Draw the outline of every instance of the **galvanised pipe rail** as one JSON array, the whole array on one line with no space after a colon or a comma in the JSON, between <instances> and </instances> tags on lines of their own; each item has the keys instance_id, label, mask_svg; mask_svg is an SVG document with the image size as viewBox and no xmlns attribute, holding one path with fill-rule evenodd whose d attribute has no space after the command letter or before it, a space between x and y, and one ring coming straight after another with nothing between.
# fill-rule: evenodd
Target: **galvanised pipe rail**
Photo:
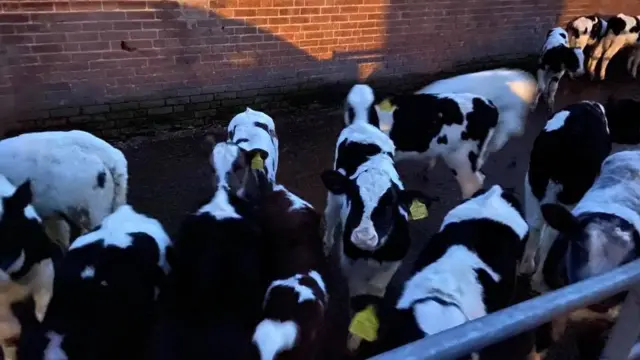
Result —
<instances>
[{"instance_id":1,"label":"galvanised pipe rail","mask_svg":"<svg viewBox=\"0 0 640 360\"><path fill-rule=\"evenodd\" d=\"M456 327L375 356L368 360L452 360L471 353L525 331L533 329L559 316L597 302L624 291L630 290L600 360L626 360L633 345L640 334L640 258L606 273L537 297Z\"/></svg>"}]
</instances>

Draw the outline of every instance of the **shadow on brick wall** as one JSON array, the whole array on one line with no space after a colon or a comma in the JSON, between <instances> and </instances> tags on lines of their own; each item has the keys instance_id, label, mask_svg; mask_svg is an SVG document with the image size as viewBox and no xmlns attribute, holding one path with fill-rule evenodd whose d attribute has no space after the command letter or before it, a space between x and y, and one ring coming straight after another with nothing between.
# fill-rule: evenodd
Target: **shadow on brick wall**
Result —
<instances>
[{"instance_id":1,"label":"shadow on brick wall","mask_svg":"<svg viewBox=\"0 0 640 360\"><path fill-rule=\"evenodd\" d=\"M320 60L283 38L246 21L222 17L215 12L174 2L149 2L153 7L144 11L19 13L0 15L13 17L17 31L0 42L0 62L3 66L0 75L0 101L7 119L3 125L23 130L58 129L74 128L90 130L109 137L153 126L167 128L209 124L213 121L228 121L232 113L245 107L280 109L289 105L286 100L294 95L323 85L358 79L357 59L340 57ZM48 43L40 45L36 41L46 39Z\"/></svg>"}]
</instances>

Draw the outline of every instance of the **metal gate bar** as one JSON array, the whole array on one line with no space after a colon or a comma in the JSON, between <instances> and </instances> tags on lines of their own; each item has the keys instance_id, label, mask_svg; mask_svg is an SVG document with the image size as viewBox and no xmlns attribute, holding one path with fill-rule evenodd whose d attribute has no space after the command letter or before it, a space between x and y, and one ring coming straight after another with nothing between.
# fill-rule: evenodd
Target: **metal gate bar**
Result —
<instances>
[{"instance_id":1,"label":"metal gate bar","mask_svg":"<svg viewBox=\"0 0 640 360\"><path fill-rule=\"evenodd\" d=\"M597 302L640 284L640 258L609 272L543 295L442 332L375 356L369 360L452 360L541 325L556 317ZM633 344L639 335L640 327L640 302L636 296L640 293L633 290L627 298L619 317L620 321L615 325L610 339L605 350L603 360L621 360L626 359Z\"/></svg>"}]
</instances>

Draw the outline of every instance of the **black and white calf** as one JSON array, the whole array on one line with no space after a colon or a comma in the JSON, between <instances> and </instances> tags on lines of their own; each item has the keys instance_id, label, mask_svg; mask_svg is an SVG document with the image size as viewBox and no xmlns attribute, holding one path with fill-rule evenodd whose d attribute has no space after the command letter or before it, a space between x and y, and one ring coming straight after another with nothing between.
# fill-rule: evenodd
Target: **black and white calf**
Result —
<instances>
[{"instance_id":1,"label":"black and white calf","mask_svg":"<svg viewBox=\"0 0 640 360\"><path fill-rule=\"evenodd\" d=\"M363 295L384 296L388 284L407 253L411 242L409 235L409 207L415 199L427 204L428 200L421 192L406 190L394 166L393 155L394 148L392 141L377 128L367 123L366 116L361 120L357 120L343 130L339 136L333 170L325 170L321 176L325 187L330 190L325 215L327 226L325 237L325 245L329 248L333 241L333 231L340 223L342 232L340 247L341 269L347 279L351 298ZM366 85L358 85L353 88L348 97L348 103L355 108L362 106L367 109L373 102L373 94Z\"/></svg>"},{"instance_id":2,"label":"black and white calf","mask_svg":"<svg viewBox=\"0 0 640 360\"><path fill-rule=\"evenodd\" d=\"M0 322L0 342L4 349L6 354L10 344L6 344L6 340L18 338L20 334L20 328L7 307L14 301L21 300L27 296L35 298L36 304L32 312L37 312L39 317L43 317L53 289L54 275L54 262L62 258L62 249L51 241L45 232L42 221L32 205L32 195L31 182L27 181L16 187L0 174L0 269L3 285L1 289L2 308L0 310L4 315Z\"/></svg>"},{"instance_id":3,"label":"black and white calf","mask_svg":"<svg viewBox=\"0 0 640 360\"><path fill-rule=\"evenodd\" d=\"M327 265L325 261L320 230L321 217L311 205L279 184L264 193L259 206L259 218L265 243L265 273L270 282L264 298L264 309L263 318L257 326L253 336L253 342L259 355L254 358L263 360L288 359L313 360L320 354L323 338L325 313L328 303L328 294L323 276Z\"/></svg>"},{"instance_id":4,"label":"black and white calf","mask_svg":"<svg viewBox=\"0 0 640 360\"><path fill-rule=\"evenodd\" d=\"M268 154L268 160L265 156L264 166L269 179L273 184L275 182L278 166L278 156L279 142L275 128L275 124L272 118L263 112L253 110L247 106L245 111L238 114L232 119L228 126L228 141L233 142L246 151L250 151L256 149L260 149ZM213 154L212 155L211 161L217 171L218 169L214 163ZM238 194L242 194L242 188Z\"/></svg>"},{"instance_id":5,"label":"black and white calf","mask_svg":"<svg viewBox=\"0 0 640 360\"><path fill-rule=\"evenodd\" d=\"M387 156L391 162L395 152L395 147L391 139L376 127L369 124L369 115L374 99L374 95L372 89L366 85L358 84L353 87L347 97L345 113L345 121L348 125L340 133L335 151L333 171L325 171L321 177L328 190L327 201L325 212L326 232L323 240L326 254L330 251L334 242L334 232L344 214L341 214L341 208L346 200L344 192L335 193L329 185L333 184L332 179L340 177L337 172L349 178L353 176L360 166L371 158L377 156ZM383 194L366 195L373 198L364 200L370 202L369 217L376 201ZM354 240L358 244L361 240L354 235ZM365 229L365 239L371 237L366 233L369 229ZM377 242L377 238L371 240ZM388 184L389 180L383 182Z\"/></svg>"},{"instance_id":6,"label":"black and white calf","mask_svg":"<svg viewBox=\"0 0 640 360\"><path fill-rule=\"evenodd\" d=\"M53 296L42 324L40 341L35 341L38 337L31 333L31 342L26 342L18 351L18 357L29 359L139 359L144 357L154 322L156 298L169 270L166 253L171 244L170 238L158 221L138 213L130 205L122 205L112 214L106 217L98 227L78 238L70 247L68 252L56 268Z\"/></svg>"},{"instance_id":7,"label":"black and white calf","mask_svg":"<svg viewBox=\"0 0 640 360\"><path fill-rule=\"evenodd\" d=\"M499 114L498 122L492 140L489 144L488 149L489 153L499 151L511 137L523 135L530 106L536 96L536 81L530 73L521 70L502 68L497 69L465 74L433 82L416 93L420 94L457 93L470 93L488 99L497 107Z\"/></svg>"},{"instance_id":8,"label":"black and white calf","mask_svg":"<svg viewBox=\"0 0 640 360\"><path fill-rule=\"evenodd\" d=\"M71 239L69 225L88 231L95 227L108 215L112 213L121 205L126 204L128 184L127 160L122 152L103 140L87 132L74 130L72 131L52 131L27 133L0 141L0 171L12 184L20 184L30 179L33 195L33 206L43 220L47 231L51 238L67 247Z\"/></svg>"},{"instance_id":9,"label":"black and white calf","mask_svg":"<svg viewBox=\"0 0 640 360\"><path fill-rule=\"evenodd\" d=\"M530 156L529 168L525 180L525 208L526 218L531 230L520 270L524 273L535 274L533 279L536 287L540 286L540 274L538 266L543 263L556 235L554 231L546 227L540 208L544 204L557 204L569 209L576 205L593 184L600 172L602 162L611 153L612 145L605 109L601 104L593 101L583 101L568 106L557 112L548 120L545 127L536 138Z\"/></svg>"},{"instance_id":10,"label":"black and white calf","mask_svg":"<svg viewBox=\"0 0 640 360\"><path fill-rule=\"evenodd\" d=\"M438 157L442 157L455 176L461 189L463 198L467 198L482 187L485 176L480 170L490 153L489 149L497 131L499 115L498 109L490 100L476 95L464 93L442 93L440 94L415 94L392 96L376 106L381 128L390 130L386 131L396 147L396 161L409 158L423 159L433 168Z\"/></svg>"},{"instance_id":11,"label":"black and white calf","mask_svg":"<svg viewBox=\"0 0 640 360\"><path fill-rule=\"evenodd\" d=\"M541 207L545 221L559 233L543 266L544 281L553 290L609 271L637 257L640 236L640 151L622 151L608 156L602 165L601 173L592 186L574 208L571 212L559 204L546 204Z\"/></svg>"},{"instance_id":12,"label":"black and white calf","mask_svg":"<svg viewBox=\"0 0 640 360\"><path fill-rule=\"evenodd\" d=\"M606 32L604 36L598 43L590 57L586 68L593 79L595 76L595 72L598 61L601 61L599 76L601 80L605 80L606 70L608 65L613 56L624 47L630 45L635 44L638 40L640 32L640 17L636 16L629 16L621 13L609 19Z\"/></svg>"},{"instance_id":13,"label":"black and white calf","mask_svg":"<svg viewBox=\"0 0 640 360\"><path fill-rule=\"evenodd\" d=\"M568 35L566 31L560 27L556 27L549 31L542 49L538 64L537 77L538 88L536 97L532 105L532 110L536 107L541 94L545 99L550 111L553 111L555 102L555 95L557 91L558 85L565 72L569 73L570 77L579 76L584 73L584 54L582 49L578 48L570 48L568 45Z\"/></svg>"},{"instance_id":14,"label":"black and white calf","mask_svg":"<svg viewBox=\"0 0 640 360\"><path fill-rule=\"evenodd\" d=\"M592 46L598 43L601 38L603 38L606 32L608 23L602 18L596 15L592 15L588 16L581 16L569 22L566 27L566 30L569 36L568 43L569 47L574 48L578 48L584 51L587 46Z\"/></svg>"},{"instance_id":15,"label":"black and white calf","mask_svg":"<svg viewBox=\"0 0 640 360\"><path fill-rule=\"evenodd\" d=\"M205 358L246 359L250 355L252 335L262 313L262 302L267 285L262 274L264 247L254 205L239 197L224 186L219 186L213 197L183 221L175 241L170 263L171 269L166 286L160 293L158 323L152 346L151 355L153 359L201 359Z\"/></svg>"},{"instance_id":16,"label":"black and white calf","mask_svg":"<svg viewBox=\"0 0 640 360\"><path fill-rule=\"evenodd\" d=\"M451 210L445 217L440 229L426 244L413 267L413 275L404 283L402 293L395 303L395 308L380 311L380 341L383 348L399 346L426 336L435 334L510 306L522 300L522 286L517 282L516 269L528 231L528 226L523 217L522 208L514 193L503 189L497 184L486 190L481 190ZM529 336L528 346L520 349L510 347L506 352L503 344L484 349L480 354L494 352L500 356L490 358L523 359L533 351L533 340Z\"/></svg>"}]
</instances>

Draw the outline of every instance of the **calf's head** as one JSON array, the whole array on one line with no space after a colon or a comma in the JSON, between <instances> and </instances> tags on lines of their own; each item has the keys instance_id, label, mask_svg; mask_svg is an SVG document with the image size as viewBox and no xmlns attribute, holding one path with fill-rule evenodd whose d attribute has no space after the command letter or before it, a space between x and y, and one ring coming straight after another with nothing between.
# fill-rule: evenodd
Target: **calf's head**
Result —
<instances>
[{"instance_id":1,"label":"calf's head","mask_svg":"<svg viewBox=\"0 0 640 360\"><path fill-rule=\"evenodd\" d=\"M399 217L405 222L408 218L409 208L413 200L417 199L426 204L429 199L420 192L411 190L404 190L394 169L391 177L388 170L381 168L371 167L364 169L360 169L350 178L336 170L327 170L322 173L321 178L326 188L332 193L338 195L344 195L346 200L341 211L341 216L345 229L343 237L348 237L357 247L367 251L373 251L384 245Z\"/></svg>"},{"instance_id":2,"label":"calf's head","mask_svg":"<svg viewBox=\"0 0 640 360\"><path fill-rule=\"evenodd\" d=\"M267 151L258 148L250 150L246 150L232 142L229 141L215 144L210 160L211 164L214 169L217 183L217 188L221 186L226 188L231 192L239 196L244 198L253 196L251 186L253 174L251 170L259 170L264 171L265 161L269 155Z\"/></svg>"},{"instance_id":3,"label":"calf's head","mask_svg":"<svg viewBox=\"0 0 640 360\"><path fill-rule=\"evenodd\" d=\"M594 15L582 16L570 22L566 27L569 37L568 42L570 47L574 47L583 49L588 45L593 45L600 37L603 31L603 28L606 26L598 16Z\"/></svg>"},{"instance_id":4,"label":"calf's head","mask_svg":"<svg viewBox=\"0 0 640 360\"><path fill-rule=\"evenodd\" d=\"M616 216L603 213L588 213L576 216L562 206L555 204L544 204L541 208L545 221L553 228L560 233L555 241L566 245L563 268L566 272L566 280L570 283L575 283L588 278L602 274L636 258L638 250L636 245L640 240L640 236L632 224Z\"/></svg>"},{"instance_id":5,"label":"calf's head","mask_svg":"<svg viewBox=\"0 0 640 360\"><path fill-rule=\"evenodd\" d=\"M30 180L25 182L16 188L8 182L6 178L0 176L0 196L2 202L0 206L0 269L10 275L12 279L17 280L28 274L34 266L43 260L53 256L54 247L44 230L40 219L31 204L32 200L32 193Z\"/></svg>"}]
</instances>

